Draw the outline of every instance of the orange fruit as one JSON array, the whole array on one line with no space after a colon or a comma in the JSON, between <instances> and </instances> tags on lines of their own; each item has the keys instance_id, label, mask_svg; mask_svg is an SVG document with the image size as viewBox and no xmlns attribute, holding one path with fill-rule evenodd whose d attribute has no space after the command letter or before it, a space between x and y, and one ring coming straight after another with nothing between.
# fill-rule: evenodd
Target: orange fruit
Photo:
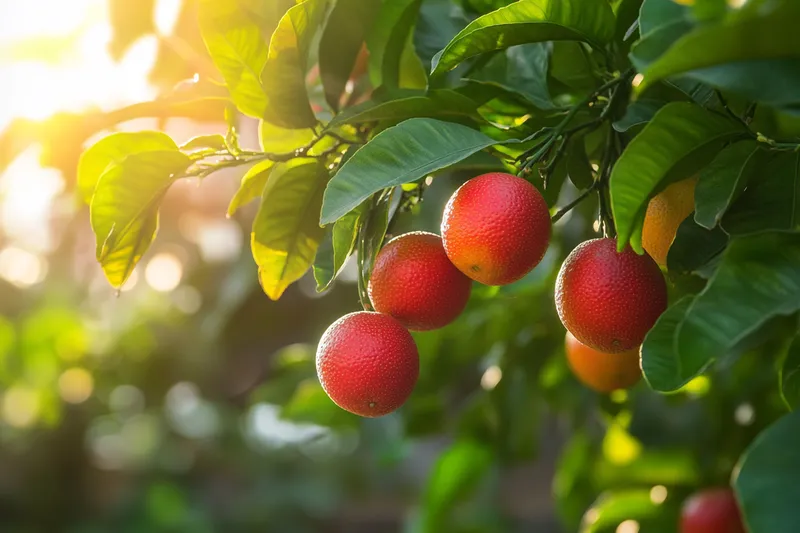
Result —
<instances>
[{"instance_id":1,"label":"orange fruit","mask_svg":"<svg viewBox=\"0 0 800 533\"><path fill-rule=\"evenodd\" d=\"M738 505L732 491L728 488L705 489L692 495L684 502L681 512L680 533L745 533Z\"/></svg>"},{"instance_id":2,"label":"orange fruit","mask_svg":"<svg viewBox=\"0 0 800 533\"><path fill-rule=\"evenodd\" d=\"M620 353L610 354L601 352L587 346L576 339L571 333L567 332L565 340L565 350L568 363L575 376L587 386L601 393L608 393L618 389L624 389L633 386L641 379L639 347Z\"/></svg>"},{"instance_id":3,"label":"orange fruit","mask_svg":"<svg viewBox=\"0 0 800 533\"><path fill-rule=\"evenodd\" d=\"M466 305L470 295L472 281L457 269L450 261L445 253L441 238L437 235L425 232L413 232L396 237L387 243L376 257L368 287L369 296L375 310L392 316L409 329L420 331L435 329L447 325L458 317Z\"/></svg>"},{"instance_id":4,"label":"orange fruit","mask_svg":"<svg viewBox=\"0 0 800 533\"><path fill-rule=\"evenodd\" d=\"M369 52L366 46L366 43L363 43L356 58L349 79L355 81L367 72L369 59Z\"/></svg>"},{"instance_id":5,"label":"orange fruit","mask_svg":"<svg viewBox=\"0 0 800 533\"><path fill-rule=\"evenodd\" d=\"M617 252L615 239L601 238L583 242L572 251L561 266L556 282L555 300L558 313L565 328L584 344L603 353L619 353L634 349L643 343L644 337L667 306L667 290L665 281L659 267L647 254L638 255L628 247L623 252Z\"/></svg>"},{"instance_id":6,"label":"orange fruit","mask_svg":"<svg viewBox=\"0 0 800 533\"><path fill-rule=\"evenodd\" d=\"M396 410L408 399L417 381L419 372L419 360L417 347L409 332L394 318L384 314L362 311L345 315L331 325L322 336L316 354L316 368L322 387L334 403L352 413L365 417L378 417Z\"/></svg>"},{"instance_id":7,"label":"orange fruit","mask_svg":"<svg viewBox=\"0 0 800 533\"><path fill-rule=\"evenodd\" d=\"M651 199L648 205L644 221L642 236L642 245L645 251L661 266L666 266L669 249L680 225L694 210L694 194L697 178L693 177L672 184Z\"/></svg>"},{"instance_id":8,"label":"orange fruit","mask_svg":"<svg viewBox=\"0 0 800 533\"><path fill-rule=\"evenodd\" d=\"M487 285L505 285L521 279L540 262L546 252L551 232L551 222L547 204L537 189L524 179L505 173L489 173L474 178L463 184L452 196L445 207L441 230L444 247L448 257L459 270L472 279Z\"/></svg>"}]
</instances>

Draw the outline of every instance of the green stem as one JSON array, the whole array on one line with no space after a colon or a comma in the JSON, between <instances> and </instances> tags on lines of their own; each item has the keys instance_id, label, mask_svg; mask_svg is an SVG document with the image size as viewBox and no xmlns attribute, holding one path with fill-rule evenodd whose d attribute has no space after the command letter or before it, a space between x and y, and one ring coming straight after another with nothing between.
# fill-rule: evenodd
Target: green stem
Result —
<instances>
[{"instance_id":1,"label":"green stem","mask_svg":"<svg viewBox=\"0 0 800 533\"><path fill-rule=\"evenodd\" d=\"M599 181L595 181L576 198L564 207L555 213L551 218L551 222L554 223L561 219L561 218L587 198L599 187Z\"/></svg>"}]
</instances>

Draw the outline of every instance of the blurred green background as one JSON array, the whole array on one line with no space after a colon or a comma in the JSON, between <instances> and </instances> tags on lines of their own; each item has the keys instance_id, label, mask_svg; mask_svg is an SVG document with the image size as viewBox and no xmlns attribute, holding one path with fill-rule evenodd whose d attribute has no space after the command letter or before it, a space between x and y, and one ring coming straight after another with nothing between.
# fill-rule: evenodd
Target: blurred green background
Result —
<instances>
[{"instance_id":1,"label":"blurred green background","mask_svg":"<svg viewBox=\"0 0 800 533\"><path fill-rule=\"evenodd\" d=\"M158 96L183 79L210 69L194 20L194 2L175 0L33 0L0 3L0 70L4 97L0 109L0 531L4 533L55 532L472 532L674 532L682 498L699 487L726 484L736 460L756 434L785 411L774 384L774 348L754 341L756 354L730 358L670 397L656 394L643 385L605 397L586 390L570 374L563 356L563 330L555 313L551 288L561 261L575 244L589 237L594 206L585 204L559 221L548 256L526 279L501 289L475 286L468 309L458 321L442 330L415 335L421 354L421 378L409 403L397 413L375 420L362 420L337 408L321 390L313 369L316 342L332 320L359 307L353 264L327 293L317 294L310 274L273 303L259 289L248 243L254 204L226 220L226 208L244 170L221 172L206 180L176 183L163 204L159 237L121 293L109 288L96 261L87 209L74 195L75 166L82 149L111 128L110 110ZM216 110L202 108L168 120L160 109L128 113L115 130L162 129L181 143L197 135L227 131ZM396 216L389 230L393 236L416 228L437 231L445 199L471 174L444 174L433 180L422 203ZM256 121L240 121L242 147L258 147ZM576 195L568 184L562 202Z\"/></svg>"}]
</instances>

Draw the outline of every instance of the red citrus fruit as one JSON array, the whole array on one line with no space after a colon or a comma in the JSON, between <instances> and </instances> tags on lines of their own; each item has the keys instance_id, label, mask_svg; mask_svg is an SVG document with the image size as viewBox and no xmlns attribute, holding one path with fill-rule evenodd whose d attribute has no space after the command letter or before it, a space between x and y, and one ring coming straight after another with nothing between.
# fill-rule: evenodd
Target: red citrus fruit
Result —
<instances>
[{"instance_id":1,"label":"red citrus fruit","mask_svg":"<svg viewBox=\"0 0 800 533\"><path fill-rule=\"evenodd\" d=\"M375 310L392 316L409 329L420 331L443 327L458 317L466 305L470 294L472 281L457 269L449 260L444 250L441 238L437 235L425 232L414 232L399 236L389 241L377 255L368 288L370 299Z\"/></svg>"},{"instance_id":2,"label":"red citrus fruit","mask_svg":"<svg viewBox=\"0 0 800 533\"><path fill-rule=\"evenodd\" d=\"M732 490L725 488L709 489L694 494L685 501L682 507L680 533L745 533L738 506Z\"/></svg>"},{"instance_id":3,"label":"red citrus fruit","mask_svg":"<svg viewBox=\"0 0 800 533\"><path fill-rule=\"evenodd\" d=\"M316 354L316 370L323 388L330 398L340 407L355 414L366 417L378 417L396 410L408 399L417 381L419 372L419 359L416 344L408 331L394 318L383 314L361 311L345 315L331 325L322 336Z\"/></svg>"},{"instance_id":4,"label":"red citrus fruit","mask_svg":"<svg viewBox=\"0 0 800 533\"><path fill-rule=\"evenodd\" d=\"M602 393L608 393L618 389L625 389L633 386L640 380L641 376L639 348L637 348L624 352L611 354L600 352L578 341L571 333L567 331L565 341L565 350L568 363L575 376L588 387Z\"/></svg>"},{"instance_id":5,"label":"red citrus fruit","mask_svg":"<svg viewBox=\"0 0 800 533\"><path fill-rule=\"evenodd\" d=\"M505 285L521 279L540 262L548 246L551 230L551 223L547 204L537 189L524 179L505 173L489 173L474 178L463 184L452 196L445 207L441 230L444 247L449 258L458 269L474 280L487 285Z\"/></svg>"},{"instance_id":6,"label":"red citrus fruit","mask_svg":"<svg viewBox=\"0 0 800 533\"><path fill-rule=\"evenodd\" d=\"M555 297L558 314L564 326L582 343L603 353L621 353L635 348L643 342L644 337L667 306L667 288L662 274L657 264L647 255L638 255L628 247L623 252L617 252L615 240L607 238L584 241L572 251L564 262L557 277Z\"/></svg>"}]
</instances>

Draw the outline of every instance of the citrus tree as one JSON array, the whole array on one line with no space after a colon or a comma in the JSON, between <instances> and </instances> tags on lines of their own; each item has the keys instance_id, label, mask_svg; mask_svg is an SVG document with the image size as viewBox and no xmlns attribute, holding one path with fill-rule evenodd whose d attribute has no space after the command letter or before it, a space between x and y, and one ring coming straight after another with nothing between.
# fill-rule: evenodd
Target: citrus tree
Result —
<instances>
[{"instance_id":1,"label":"citrus tree","mask_svg":"<svg viewBox=\"0 0 800 533\"><path fill-rule=\"evenodd\" d=\"M277 301L291 284L312 273L319 292L327 291L348 265L355 265L358 281L351 297L365 310L339 320L324 335L317 357L300 375L319 374L322 384L269 391L287 417L337 428L361 423L336 405L369 418L394 411L409 438L445 431L456 439L434 466L411 526L421 531L505 531L503 519L491 511L493 475L536 454L545 407L569 422L570 435L553 480L553 498L568 531L676 531L685 497L706 487L683 508L682 531L792 532L798 527L800 418L792 412L800 400L800 119L800 4L792 0L224 0L199 0L199 31L215 71L182 83L155 105L164 116L183 116L191 109L216 110L229 124L226 132L198 137L180 146L163 132L114 132L87 149L80 158L76 186L89 208L98 261L112 287L121 288L157 236L160 202L178 179L214 179L218 170L243 167L242 183L230 202L229 217L254 201L251 240L253 271L267 297ZM260 147L243 147L238 138L242 123L258 120Z\"/></svg>"}]
</instances>

